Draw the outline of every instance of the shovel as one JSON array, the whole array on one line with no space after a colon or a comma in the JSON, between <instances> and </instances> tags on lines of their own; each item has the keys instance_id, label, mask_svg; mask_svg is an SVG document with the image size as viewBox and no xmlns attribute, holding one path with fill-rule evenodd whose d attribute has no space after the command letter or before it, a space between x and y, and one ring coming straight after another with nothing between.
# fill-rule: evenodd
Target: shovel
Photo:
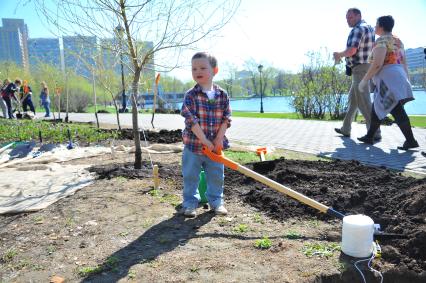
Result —
<instances>
[{"instance_id":1,"label":"shovel","mask_svg":"<svg viewBox=\"0 0 426 283\"><path fill-rule=\"evenodd\" d=\"M332 208L318 202L302 194L295 191L290 188L276 182L260 174L225 157L222 151L219 155L209 150L207 147L203 146L202 151L208 158L216 162L224 164L224 166L239 172L260 182L266 185L279 192L287 195L313 208L318 210L323 213L336 217L343 220L346 215ZM391 233L387 233L380 230L380 224L374 224L374 236L377 238L407 238L408 236L404 234Z\"/></svg>"},{"instance_id":2,"label":"shovel","mask_svg":"<svg viewBox=\"0 0 426 283\"><path fill-rule=\"evenodd\" d=\"M309 206L318 210L323 213L342 219L344 218L344 214L335 210L331 207L329 207L314 200L285 186L262 175L225 157L221 151L221 154L217 154L209 150L207 147L203 146L202 151L208 158L216 162L224 164L228 168L235 170L264 184L279 192L287 195Z\"/></svg>"}]
</instances>

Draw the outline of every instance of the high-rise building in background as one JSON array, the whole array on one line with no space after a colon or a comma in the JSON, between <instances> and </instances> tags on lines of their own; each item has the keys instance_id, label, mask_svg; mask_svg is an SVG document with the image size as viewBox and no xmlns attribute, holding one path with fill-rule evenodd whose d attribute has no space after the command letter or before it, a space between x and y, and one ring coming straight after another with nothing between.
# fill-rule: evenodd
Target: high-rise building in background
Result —
<instances>
[{"instance_id":1,"label":"high-rise building in background","mask_svg":"<svg viewBox=\"0 0 426 283\"><path fill-rule=\"evenodd\" d=\"M28 70L29 67L29 61L27 39L28 41L28 29L23 19L6 19L2 18L2 27L0 27L0 61L12 61Z\"/></svg>"},{"instance_id":2,"label":"high-rise building in background","mask_svg":"<svg viewBox=\"0 0 426 283\"><path fill-rule=\"evenodd\" d=\"M406 59L408 68L410 71L418 69L425 68L426 66L426 62L424 50L424 47L419 47L417 48L410 48L405 50L406 55Z\"/></svg>"},{"instance_id":3,"label":"high-rise building in background","mask_svg":"<svg viewBox=\"0 0 426 283\"><path fill-rule=\"evenodd\" d=\"M90 78L92 73L91 69L95 64L96 60L100 59L96 57L99 55L98 44L98 38L95 36L85 36L80 35L76 36L63 36L63 47L65 68L68 69L73 70L76 74L81 75L87 78Z\"/></svg>"},{"instance_id":4,"label":"high-rise building in background","mask_svg":"<svg viewBox=\"0 0 426 283\"><path fill-rule=\"evenodd\" d=\"M121 62L123 66L124 75L127 76L132 73L132 64L129 53L125 45L121 46L116 38L110 39L100 39L95 36L65 36L61 38L29 38L27 25L25 24L23 19L2 19L2 25L0 28L0 61L11 61L26 69L32 68L36 68L39 63L49 64L61 69L71 70L78 74L90 79L93 67L113 70L116 74L121 75ZM154 59L152 56L145 65L142 75L142 79L154 80L155 73L154 66ZM147 41L137 41L136 46L139 57L147 54L153 47L153 42Z\"/></svg>"},{"instance_id":5,"label":"high-rise building in background","mask_svg":"<svg viewBox=\"0 0 426 283\"><path fill-rule=\"evenodd\" d=\"M59 42L59 38L32 38L28 40L28 48L30 67L33 68L42 63L51 65L59 69L61 66L61 60L60 55L61 55Z\"/></svg>"}]
</instances>

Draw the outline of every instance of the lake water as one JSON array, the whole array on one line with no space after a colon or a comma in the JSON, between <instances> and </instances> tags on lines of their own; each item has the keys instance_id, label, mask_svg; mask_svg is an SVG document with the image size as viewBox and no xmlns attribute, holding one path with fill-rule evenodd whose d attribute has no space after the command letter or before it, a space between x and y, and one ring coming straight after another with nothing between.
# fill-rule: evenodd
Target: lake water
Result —
<instances>
[{"instance_id":1,"label":"lake water","mask_svg":"<svg viewBox=\"0 0 426 283\"><path fill-rule=\"evenodd\" d=\"M291 97L267 97L263 99L263 106L264 112L280 112L287 113L294 112L294 108L290 105L291 101ZM407 114L414 115L426 114L426 91L413 91L413 93L415 100L408 103L404 105ZM233 111L242 111L255 112L260 111L260 98L250 98L252 99L236 100L231 100L231 107Z\"/></svg>"},{"instance_id":2,"label":"lake water","mask_svg":"<svg viewBox=\"0 0 426 283\"><path fill-rule=\"evenodd\" d=\"M295 112L293 108L290 104L292 97L279 97L267 97L263 98L263 106L264 112L275 112L290 113ZM408 115L426 115L426 91L413 91L413 93L415 100L408 103L404 107ZM249 99L231 100L231 107L233 111L239 111L256 112L260 111L260 98L251 98ZM179 103L176 105L180 108L183 103Z\"/></svg>"}]
</instances>

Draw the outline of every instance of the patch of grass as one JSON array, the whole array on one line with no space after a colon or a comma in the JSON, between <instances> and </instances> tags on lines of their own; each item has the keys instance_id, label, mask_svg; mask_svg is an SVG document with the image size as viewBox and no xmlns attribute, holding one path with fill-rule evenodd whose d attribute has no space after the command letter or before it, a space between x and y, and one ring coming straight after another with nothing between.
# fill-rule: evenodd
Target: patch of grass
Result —
<instances>
[{"instance_id":1,"label":"patch of grass","mask_svg":"<svg viewBox=\"0 0 426 283\"><path fill-rule=\"evenodd\" d=\"M37 224L41 224L45 221L44 220L42 216L35 216L33 219L34 223Z\"/></svg>"},{"instance_id":2,"label":"patch of grass","mask_svg":"<svg viewBox=\"0 0 426 283\"><path fill-rule=\"evenodd\" d=\"M115 180L121 182L123 182L127 180L126 177L122 176L119 176L115 177Z\"/></svg>"},{"instance_id":3,"label":"patch of grass","mask_svg":"<svg viewBox=\"0 0 426 283\"><path fill-rule=\"evenodd\" d=\"M217 221L218 221L218 225L222 227L229 225L231 222L229 221L224 217L220 217Z\"/></svg>"},{"instance_id":4,"label":"patch of grass","mask_svg":"<svg viewBox=\"0 0 426 283\"><path fill-rule=\"evenodd\" d=\"M314 256L325 257L327 258L332 256L335 251L339 251L340 249L340 245L336 243L324 243L317 242L313 243L308 243L303 246L302 251L306 256L310 257Z\"/></svg>"},{"instance_id":5,"label":"patch of grass","mask_svg":"<svg viewBox=\"0 0 426 283\"><path fill-rule=\"evenodd\" d=\"M243 164L254 162L260 162L260 159L258 155L254 152L236 151L230 150L226 150L225 152L225 156L234 161L238 163ZM266 157L267 160L273 160L279 158L280 156L273 154L267 154Z\"/></svg>"},{"instance_id":6,"label":"patch of grass","mask_svg":"<svg viewBox=\"0 0 426 283\"><path fill-rule=\"evenodd\" d=\"M316 270L306 270L308 271L304 271L299 274L302 277L311 277L318 274L319 272Z\"/></svg>"},{"instance_id":7,"label":"patch of grass","mask_svg":"<svg viewBox=\"0 0 426 283\"><path fill-rule=\"evenodd\" d=\"M128 231L123 231L118 234L118 235L122 237L126 237L129 233Z\"/></svg>"},{"instance_id":8,"label":"patch of grass","mask_svg":"<svg viewBox=\"0 0 426 283\"><path fill-rule=\"evenodd\" d=\"M3 262L11 262L17 255L18 254L16 250L12 248L8 250L3 254L2 259Z\"/></svg>"},{"instance_id":9,"label":"patch of grass","mask_svg":"<svg viewBox=\"0 0 426 283\"><path fill-rule=\"evenodd\" d=\"M190 269L190 272L194 273L199 271L200 268L199 267L194 265L194 267L193 265Z\"/></svg>"},{"instance_id":10,"label":"patch of grass","mask_svg":"<svg viewBox=\"0 0 426 283\"><path fill-rule=\"evenodd\" d=\"M253 216L253 220L255 223L259 223L264 224L265 222L260 213L255 213Z\"/></svg>"},{"instance_id":11,"label":"patch of grass","mask_svg":"<svg viewBox=\"0 0 426 283\"><path fill-rule=\"evenodd\" d=\"M101 273L103 270L102 266L97 266L93 267L87 266L89 267L83 267L78 270L78 275L80 275L82 277L86 277L97 274Z\"/></svg>"},{"instance_id":12,"label":"patch of grass","mask_svg":"<svg viewBox=\"0 0 426 283\"><path fill-rule=\"evenodd\" d=\"M155 268L159 266L159 265L158 261L154 258L146 258L148 259L144 259L139 262L139 264L145 264L150 267L153 268Z\"/></svg>"},{"instance_id":13,"label":"patch of grass","mask_svg":"<svg viewBox=\"0 0 426 283\"><path fill-rule=\"evenodd\" d=\"M72 227L74 225L74 221L73 217L70 216L66 218L65 222L65 226L68 227Z\"/></svg>"},{"instance_id":14,"label":"patch of grass","mask_svg":"<svg viewBox=\"0 0 426 283\"><path fill-rule=\"evenodd\" d=\"M226 150L225 153L226 157L238 163L243 164L253 162L257 162L259 161L259 157L253 152L248 152L238 151Z\"/></svg>"},{"instance_id":15,"label":"patch of grass","mask_svg":"<svg viewBox=\"0 0 426 283\"><path fill-rule=\"evenodd\" d=\"M256 240L254 246L259 249L269 249L272 245L272 241L266 236L265 236L261 239Z\"/></svg>"},{"instance_id":16,"label":"patch of grass","mask_svg":"<svg viewBox=\"0 0 426 283\"><path fill-rule=\"evenodd\" d=\"M249 228L247 224L240 224L238 225L233 228L233 232L238 234L242 234L248 232L249 230Z\"/></svg>"},{"instance_id":17,"label":"patch of grass","mask_svg":"<svg viewBox=\"0 0 426 283\"><path fill-rule=\"evenodd\" d=\"M47 251L49 255L55 252L56 251L56 247L52 245L50 245L47 247Z\"/></svg>"},{"instance_id":18,"label":"patch of grass","mask_svg":"<svg viewBox=\"0 0 426 283\"><path fill-rule=\"evenodd\" d=\"M45 270L45 269L42 265L34 263L30 265L32 270L34 271L38 271Z\"/></svg>"},{"instance_id":19,"label":"patch of grass","mask_svg":"<svg viewBox=\"0 0 426 283\"><path fill-rule=\"evenodd\" d=\"M321 222L319 220L315 219L310 219L312 220L307 220L309 221L305 224L309 227L312 228L316 228L320 226Z\"/></svg>"},{"instance_id":20,"label":"patch of grass","mask_svg":"<svg viewBox=\"0 0 426 283\"><path fill-rule=\"evenodd\" d=\"M268 118L287 119L302 119L302 116L296 113L274 113L270 112L266 113L252 112L236 111L232 111L232 116L237 117L257 118Z\"/></svg>"},{"instance_id":21,"label":"patch of grass","mask_svg":"<svg viewBox=\"0 0 426 283\"><path fill-rule=\"evenodd\" d=\"M108 257L105 264L106 266L107 267L113 270L114 271L116 271L117 268L120 260L119 259L119 258L115 256L111 256L109 257Z\"/></svg>"},{"instance_id":22,"label":"patch of grass","mask_svg":"<svg viewBox=\"0 0 426 283\"><path fill-rule=\"evenodd\" d=\"M149 191L148 194L154 197L158 197L160 195L160 191L157 189L153 189Z\"/></svg>"},{"instance_id":23,"label":"patch of grass","mask_svg":"<svg viewBox=\"0 0 426 283\"><path fill-rule=\"evenodd\" d=\"M409 116L411 125L415 127L424 128L426 128L426 116Z\"/></svg>"},{"instance_id":24,"label":"patch of grass","mask_svg":"<svg viewBox=\"0 0 426 283\"><path fill-rule=\"evenodd\" d=\"M142 228L146 228L145 229L150 227L153 225L154 221L151 219L146 219L148 220L144 220L144 222L142 224Z\"/></svg>"},{"instance_id":25,"label":"patch of grass","mask_svg":"<svg viewBox=\"0 0 426 283\"><path fill-rule=\"evenodd\" d=\"M160 198L160 202L165 203L167 203L175 207L179 205L181 202L180 197L173 194L165 194Z\"/></svg>"},{"instance_id":26,"label":"patch of grass","mask_svg":"<svg viewBox=\"0 0 426 283\"><path fill-rule=\"evenodd\" d=\"M336 265L338 270L342 273L348 269L348 265L344 262L336 261L335 265Z\"/></svg>"},{"instance_id":27,"label":"patch of grass","mask_svg":"<svg viewBox=\"0 0 426 283\"><path fill-rule=\"evenodd\" d=\"M135 279L137 274L136 275L136 271L132 270L131 269L128 273L128 275L127 275L129 279Z\"/></svg>"},{"instance_id":28,"label":"patch of grass","mask_svg":"<svg viewBox=\"0 0 426 283\"><path fill-rule=\"evenodd\" d=\"M33 268L32 267L35 265L31 264L31 261L27 259L22 259L17 262L17 263L13 265L13 269L16 270L21 270L25 268L29 267Z\"/></svg>"},{"instance_id":29,"label":"patch of grass","mask_svg":"<svg viewBox=\"0 0 426 283\"><path fill-rule=\"evenodd\" d=\"M291 230L287 232L283 237L283 238L290 239L298 239L303 238L302 234L296 231Z\"/></svg>"},{"instance_id":30,"label":"patch of grass","mask_svg":"<svg viewBox=\"0 0 426 283\"><path fill-rule=\"evenodd\" d=\"M0 125L0 143L15 141L21 141L38 140L39 132L41 133L44 143L63 143L68 141L67 129L70 129L71 137L73 141L78 141L90 143L93 142L106 140L110 138L118 138L118 131L107 131L98 129L92 125L75 123L70 124L66 123L53 123L40 120L15 120L3 119Z\"/></svg>"}]
</instances>

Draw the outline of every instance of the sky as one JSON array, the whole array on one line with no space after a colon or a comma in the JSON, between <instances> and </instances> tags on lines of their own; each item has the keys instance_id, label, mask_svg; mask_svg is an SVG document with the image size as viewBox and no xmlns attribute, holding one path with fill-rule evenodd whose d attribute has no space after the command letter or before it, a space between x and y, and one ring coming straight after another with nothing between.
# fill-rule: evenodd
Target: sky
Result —
<instances>
[{"instance_id":1,"label":"sky","mask_svg":"<svg viewBox=\"0 0 426 283\"><path fill-rule=\"evenodd\" d=\"M347 9L354 6L361 10L363 18L374 27L377 17L384 15L392 15L395 20L394 34L398 35L402 40L406 48L426 47L426 0L290 0L242 0L239 9L229 24L223 28L217 38L199 44L199 50L207 51L213 54L218 58L220 71L216 79L220 79L226 76L226 66L232 66L239 70L244 70L244 62L250 59L267 67L272 67L291 72L297 72L307 60L306 53L326 48L330 52L345 50L346 39L351 29L347 25L345 17ZM0 18L22 18L28 26L30 38L45 37L52 37L45 25L38 17L32 4L22 5L16 10L17 2L25 3L29 0L0 0ZM171 75L185 81L191 79L190 57L194 51L190 50L182 58L188 58L187 62L182 62L182 67L173 71Z\"/></svg>"}]
</instances>

